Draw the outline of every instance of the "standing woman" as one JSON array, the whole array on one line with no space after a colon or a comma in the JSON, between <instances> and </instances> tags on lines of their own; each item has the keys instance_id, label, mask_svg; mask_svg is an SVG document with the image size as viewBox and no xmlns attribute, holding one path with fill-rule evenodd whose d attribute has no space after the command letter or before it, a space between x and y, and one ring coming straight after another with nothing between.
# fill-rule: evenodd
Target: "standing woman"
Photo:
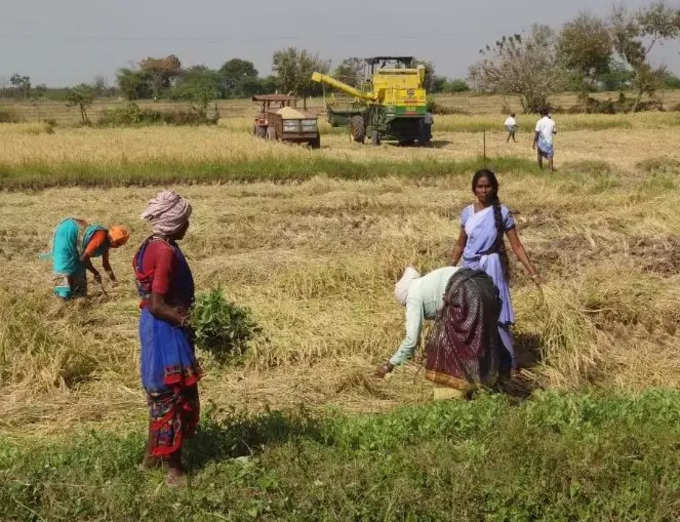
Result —
<instances>
[{"instance_id":1,"label":"standing woman","mask_svg":"<svg viewBox=\"0 0 680 522\"><path fill-rule=\"evenodd\" d=\"M43 257L52 258L54 278L54 292L57 297L66 300L76 297L85 297L87 293L87 285L86 272L90 271L97 282L101 283L101 276L91 263L92 258L101 256L103 268L108 274L111 281L115 282L116 278L109 261L109 249L119 247L125 244L129 237L128 231L122 226L113 226L108 229L98 224L88 224L85 220L74 218L65 218L57 226L54 233L51 253Z\"/></svg>"},{"instance_id":2,"label":"standing woman","mask_svg":"<svg viewBox=\"0 0 680 522\"><path fill-rule=\"evenodd\" d=\"M476 202L464 208L461 214L461 228L459 237L452 250L451 259L453 265L457 265L462 255L464 267L483 270L491 277L498 290L502 305L498 325L498 330L504 346L512 357L512 369L517 370L517 361L514 349L514 341L510 328L514 321L514 316L508 284L509 280L508 258L503 237L507 234L512 249L518 259L525 267L535 282L539 276L528 258L518 235L514 219L508 208L500 203L498 195L498 182L494 173L485 169L476 172L472 180L472 190L477 198Z\"/></svg>"},{"instance_id":3,"label":"standing woman","mask_svg":"<svg viewBox=\"0 0 680 522\"><path fill-rule=\"evenodd\" d=\"M180 459L185 438L192 437L199 418L199 401L197 383L200 377L200 370L195 357L191 332L186 323L194 298L194 282L189 266L177 243L183 238L188 228L192 209L190 203L173 191L167 190L158 193L141 216L151 224L153 232L140 246L133 260L133 266L141 301L139 332L141 344L141 380L146 393L150 414L149 434L144 462L145 468L167 463L168 471L167 481L169 485L177 485L183 482L185 473Z\"/></svg>"}]
</instances>

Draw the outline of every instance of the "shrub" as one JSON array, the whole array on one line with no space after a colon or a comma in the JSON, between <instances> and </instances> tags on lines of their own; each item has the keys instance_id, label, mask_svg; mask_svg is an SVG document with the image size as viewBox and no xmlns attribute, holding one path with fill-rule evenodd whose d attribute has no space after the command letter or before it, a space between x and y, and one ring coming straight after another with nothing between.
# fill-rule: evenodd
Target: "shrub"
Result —
<instances>
[{"instance_id":1,"label":"shrub","mask_svg":"<svg viewBox=\"0 0 680 522\"><path fill-rule=\"evenodd\" d=\"M0 109L0 123L18 123L22 121L20 117L16 113L16 112L10 109Z\"/></svg>"},{"instance_id":2,"label":"shrub","mask_svg":"<svg viewBox=\"0 0 680 522\"><path fill-rule=\"evenodd\" d=\"M234 355L242 355L246 348L248 342L260 329L252 318L251 312L248 308L242 307L228 301L225 297L222 288L218 287L206 293L199 295L191 315L191 324L194 329L196 346L212 353L218 362L224 362Z\"/></svg>"},{"instance_id":3,"label":"shrub","mask_svg":"<svg viewBox=\"0 0 680 522\"><path fill-rule=\"evenodd\" d=\"M122 107L108 109L104 111L98 121L99 126L136 126L162 124L175 125L189 125L214 124L217 120L206 116L205 112L194 110L180 110L164 112L150 109L143 109L133 101Z\"/></svg>"}]
</instances>

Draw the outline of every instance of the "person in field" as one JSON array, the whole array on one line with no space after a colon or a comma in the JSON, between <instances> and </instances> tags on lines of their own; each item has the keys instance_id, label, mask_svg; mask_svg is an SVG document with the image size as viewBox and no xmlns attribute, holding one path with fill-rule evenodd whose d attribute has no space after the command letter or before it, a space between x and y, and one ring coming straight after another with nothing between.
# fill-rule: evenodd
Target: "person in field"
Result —
<instances>
[{"instance_id":1,"label":"person in field","mask_svg":"<svg viewBox=\"0 0 680 522\"><path fill-rule=\"evenodd\" d=\"M201 374L195 356L191 330L187 323L190 308L194 300L194 283L190 268L178 244L186 234L192 209L189 202L173 191L168 190L157 193L141 216L152 226L152 234L143 241L133 258L133 268L141 300L139 330L141 346L141 380L146 393L150 416L147 446L143 464L146 468L167 464L169 485L178 485L184 482L185 473L181 458L185 439L192 436L199 418L199 398L197 384Z\"/></svg>"},{"instance_id":2,"label":"person in field","mask_svg":"<svg viewBox=\"0 0 680 522\"><path fill-rule=\"evenodd\" d=\"M505 121L504 125L508 133L508 138L507 136L506 143L508 143L511 138L515 144L517 141L515 136L518 126L515 117L515 113L511 113Z\"/></svg>"},{"instance_id":3,"label":"person in field","mask_svg":"<svg viewBox=\"0 0 680 522\"><path fill-rule=\"evenodd\" d=\"M56 296L64 300L87 296L87 283L86 272L90 271L93 275L95 280L101 284L101 276L92 263L92 258L101 257L104 270L108 273L111 281L115 282L116 278L109 261L109 250L124 245L130 236L128 232L123 226L112 226L108 229L98 224L90 224L81 219L71 217L62 220L55 229L53 237L51 253L45 256L52 259L54 279L54 292Z\"/></svg>"},{"instance_id":4,"label":"person in field","mask_svg":"<svg viewBox=\"0 0 680 522\"><path fill-rule=\"evenodd\" d=\"M517 360L514 348L514 341L510 328L514 322L514 315L509 288L509 268L504 236L508 237L511 247L517 258L527 270L534 281L538 281L538 273L531 263L519 238L515 221L509 209L500 202L498 193L499 185L495 174L489 170L484 169L476 172L472 179L472 190L477 200L463 209L460 220L461 226L458 241L454 244L451 254L452 265L457 265L462 257L463 267L482 270L489 275L498 289L502 305L498 323L498 331L504 346L511 356L513 370L517 370Z\"/></svg>"},{"instance_id":5,"label":"person in field","mask_svg":"<svg viewBox=\"0 0 680 522\"><path fill-rule=\"evenodd\" d=\"M556 122L550 117L548 109L541 110L541 117L536 124L532 148L537 151L537 160L539 168L543 169L543 158L548 159L549 167L552 172L554 172L554 137L557 133Z\"/></svg>"},{"instance_id":6,"label":"person in field","mask_svg":"<svg viewBox=\"0 0 680 522\"><path fill-rule=\"evenodd\" d=\"M392 357L376 371L376 376L382 377L411 358L417 346L424 319L435 319L426 343L426 377L444 389L435 389L435 397L440 398L462 397L466 392L481 386L492 386L496 381L505 355L498 336L497 323L500 311L498 292L490 277L481 271L450 266L437 269L422 276L410 265L395 286L395 297L406 309L406 336Z\"/></svg>"}]
</instances>

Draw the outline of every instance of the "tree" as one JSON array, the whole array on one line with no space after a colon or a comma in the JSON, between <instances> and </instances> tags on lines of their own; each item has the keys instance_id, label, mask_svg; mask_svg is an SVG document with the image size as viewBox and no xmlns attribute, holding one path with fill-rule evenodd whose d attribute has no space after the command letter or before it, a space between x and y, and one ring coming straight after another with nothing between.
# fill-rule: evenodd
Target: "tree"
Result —
<instances>
[{"instance_id":1,"label":"tree","mask_svg":"<svg viewBox=\"0 0 680 522\"><path fill-rule=\"evenodd\" d=\"M299 50L294 47L276 51L273 56L273 64L272 68L276 75L277 80L280 86L285 93L291 93L303 97L304 106L306 109L306 96L318 95L322 92L320 84L316 83L311 80L312 72L317 71L323 73L327 73L330 67L330 63L319 58L318 54L313 55L305 49Z\"/></svg>"},{"instance_id":2,"label":"tree","mask_svg":"<svg viewBox=\"0 0 680 522\"><path fill-rule=\"evenodd\" d=\"M115 76L120 90L125 98L130 101L139 99L148 98L152 95L151 79L148 73L127 68L120 68Z\"/></svg>"},{"instance_id":3,"label":"tree","mask_svg":"<svg viewBox=\"0 0 680 522\"><path fill-rule=\"evenodd\" d=\"M351 57L343 60L335 69L332 75L339 80L353 87L359 87L364 80L364 65L365 63L363 59L356 57Z\"/></svg>"},{"instance_id":4,"label":"tree","mask_svg":"<svg viewBox=\"0 0 680 522\"><path fill-rule=\"evenodd\" d=\"M156 58L148 57L139 63L141 71L148 73L151 80L151 86L153 95L156 100L159 97L162 89L170 86L171 80L180 75L182 69L180 60L174 55L170 55L164 58Z\"/></svg>"},{"instance_id":5,"label":"tree","mask_svg":"<svg viewBox=\"0 0 680 522\"><path fill-rule=\"evenodd\" d=\"M557 42L558 57L561 62L575 77L577 83L582 91L595 88L600 77L608 72L613 50L613 42L608 28L602 20L583 12L578 17L564 25L559 35Z\"/></svg>"},{"instance_id":6,"label":"tree","mask_svg":"<svg viewBox=\"0 0 680 522\"><path fill-rule=\"evenodd\" d=\"M504 36L492 46L488 45L480 51L482 60L471 66L469 74L471 80L477 89L483 92L519 95L524 112L538 112L543 108L548 106L548 97L563 88L566 83L565 69L558 63L554 33L548 26L534 25L526 38L519 34Z\"/></svg>"},{"instance_id":7,"label":"tree","mask_svg":"<svg viewBox=\"0 0 680 522\"><path fill-rule=\"evenodd\" d=\"M237 58L233 58L223 64L219 71L222 83L222 89L225 97L236 97L246 95L246 85L252 85L252 81L257 81L258 77L258 72L255 68L253 63L249 61Z\"/></svg>"},{"instance_id":8,"label":"tree","mask_svg":"<svg viewBox=\"0 0 680 522\"><path fill-rule=\"evenodd\" d=\"M170 95L174 98L194 101L198 106L193 107L204 117L206 115L209 102L219 97L221 93L222 85L222 77L219 72L202 65L198 65L185 70L177 81L177 83Z\"/></svg>"},{"instance_id":9,"label":"tree","mask_svg":"<svg viewBox=\"0 0 680 522\"><path fill-rule=\"evenodd\" d=\"M93 102L95 97L95 88L89 85L82 83L68 90L66 97L67 103L67 107L71 107L78 106L81 114L81 118L83 125L90 125L90 121L87 114L87 110Z\"/></svg>"},{"instance_id":10,"label":"tree","mask_svg":"<svg viewBox=\"0 0 680 522\"><path fill-rule=\"evenodd\" d=\"M20 93L25 98L29 98L31 88L31 84L30 77L14 73L10 78L10 83L15 90Z\"/></svg>"},{"instance_id":11,"label":"tree","mask_svg":"<svg viewBox=\"0 0 680 522\"><path fill-rule=\"evenodd\" d=\"M632 110L637 111L642 98L646 94L653 98L656 92L663 84L666 73L666 67L653 68L648 61L649 55L656 44L665 40L672 40L680 37L680 9L673 9L667 6L664 1L658 1L635 13L631 13L622 7L614 8L611 19L611 28L614 47L619 56L626 61L632 72L631 86L636 90L636 97Z\"/></svg>"}]
</instances>

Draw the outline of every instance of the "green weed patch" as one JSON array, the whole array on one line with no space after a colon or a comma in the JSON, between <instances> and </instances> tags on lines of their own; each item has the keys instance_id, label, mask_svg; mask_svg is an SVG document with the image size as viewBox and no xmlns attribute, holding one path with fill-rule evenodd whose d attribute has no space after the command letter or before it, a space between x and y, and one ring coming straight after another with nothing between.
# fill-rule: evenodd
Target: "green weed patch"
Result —
<instances>
[{"instance_id":1,"label":"green weed patch","mask_svg":"<svg viewBox=\"0 0 680 522\"><path fill-rule=\"evenodd\" d=\"M161 472L143 472L136 469L143 448L144 426L126 434L91 431L65 441L0 440L0 501L5 519L211 520L676 520L680 512L680 453L676 452L680 429L680 392L656 390L640 395L560 395L546 392L518 405L500 395L483 395L470 402L447 401L427 406L404 408L385 415L344 416L331 413L317 418L302 411L288 413L272 412L254 416L209 410L190 448L191 480L188 489L167 490Z\"/></svg>"}]
</instances>

